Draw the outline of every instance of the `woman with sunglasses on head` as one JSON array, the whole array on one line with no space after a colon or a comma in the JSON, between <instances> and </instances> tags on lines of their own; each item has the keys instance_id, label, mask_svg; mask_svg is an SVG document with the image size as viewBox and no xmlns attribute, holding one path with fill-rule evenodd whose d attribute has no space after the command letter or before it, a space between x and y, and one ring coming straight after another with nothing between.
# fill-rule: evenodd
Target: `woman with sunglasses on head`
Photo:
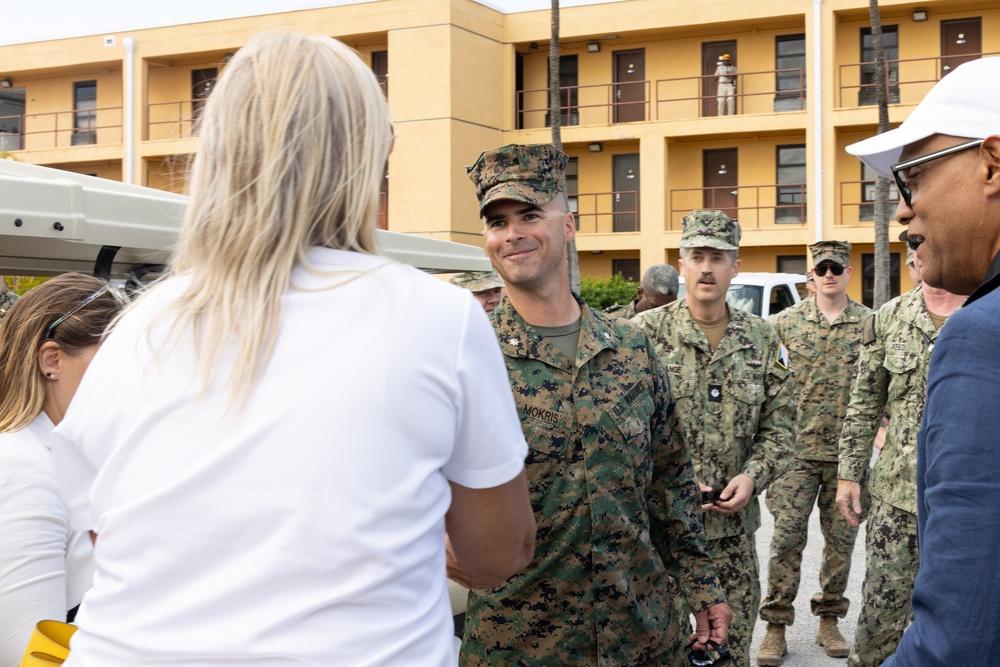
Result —
<instances>
[{"instance_id":1,"label":"woman with sunglasses on head","mask_svg":"<svg viewBox=\"0 0 1000 667\"><path fill-rule=\"evenodd\" d=\"M120 304L105 281L72 272L49 280L15 301L0 325L0 528L0 667L12 667L20 663L34 624L44 619L66 620L68 611L76 607L92 580L92 548L87 532L71 530L67 509L60 496L48 440L55 424L60 423L87 367L99 347L105 330L119 312Z\"/></svg>"},{"instance_id":2,"label":"woman with sunglasses on head","mask_svg":"<svg viewBox=\"0 0 1000 667\"><path fill-rule=\"evenodd\" d=\"M380 191L393 134L384 94L369 67L350 49L328 37L273 33L255 37L232 58L207 101L200 122L200 144L190 179L190 200L170 273L122 317L97 357L57 434L63 441L56 453L74 525L97 532L95 584L81 604L68 667L263 665L388 665L441 666L454 664L446 579L445 531L456 560L477 586L496 586L531 560L535 525L523 470L526 448L495 334L471 293L380 256L374 240Z\"/></svg>"}]
</instances>

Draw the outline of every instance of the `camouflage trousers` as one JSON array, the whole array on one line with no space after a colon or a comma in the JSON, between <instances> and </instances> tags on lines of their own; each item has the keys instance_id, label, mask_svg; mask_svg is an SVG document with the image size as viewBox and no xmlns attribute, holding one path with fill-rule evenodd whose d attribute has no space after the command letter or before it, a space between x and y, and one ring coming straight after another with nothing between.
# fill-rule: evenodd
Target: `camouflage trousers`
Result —
<instances>
[{"instance_id":1,"label":"camouflage trousers","mask_svg":"<svg viewBox=\"0 0 1000 667\"><path fill-rule=\"evenodd\" d=\"M862 601L853 649L848 659L849 667L876 667L894 652L912 618L911 596L919 565L916 515L899 509L873 497L871 511L867 520L866 553L866 572L862 590Z\"/></svg>"},{"instance_id":2,"label":"camouflage trousers","mask_svg":"<svg viewBox=\"0 0 1000 667\"><path fill-rule=\"evenodd\" d=\"M734 618L729 628L729 638L727 645L732 657L731 667L751 667L750 651L757 609L760 601L759 567L753 534L734 536L708 541L708 552L716 566L716 570L729 604L734 614ZM674 598L678 618L687 618L694 612L679 595ZM682 624L681 633L682 644L686 646L693 627L689 624ZM686 650L679 654L675 666L686 665Z\"/></svg>"},{"instance_id":3,"label":"camouflage trousers","mask_svg":"<svg viewBox=\"0 0 1000 667\"><path fill-rule=\"evenodd\" d=\"M794 602L800 585L802 554L807 541L809 520L814 504L818 505L824 545L819 576L821 591L811 598L812 615L844 617L847 613L850 601L843 595L847 586L853 549L858 531L841 516L835 502L838 479L838 462L829 462L798 460L787 472L772 483L766 493L767 508L774 517L774 531L770 549L768 577L768 593L760 609L760 619L770 623L792 625L794 621Z\"/></svg>"}]
</instances>

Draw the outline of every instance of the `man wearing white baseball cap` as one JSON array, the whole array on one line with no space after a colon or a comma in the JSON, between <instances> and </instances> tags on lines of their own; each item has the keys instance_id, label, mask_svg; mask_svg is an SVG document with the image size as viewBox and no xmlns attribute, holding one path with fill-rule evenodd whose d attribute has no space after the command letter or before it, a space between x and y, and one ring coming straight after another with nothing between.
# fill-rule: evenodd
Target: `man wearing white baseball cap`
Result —
<instances>
[{"instance_id":1,"label":"man wearing white baseball cap","mask_svg":"<svg viewBox=\"0 0 1000 667\"><path fill-rule=\"evenodd\" d=\"M922 277L927 284L958 294L973 294L941 330L932 353L923 423L918 439L917 506L920 565L912 597L914 618L895 653L882 666L994 665L1000 652L1000 527L995 511L1000 505L1000 449L997 445L1000 417L995 398L1000 394L1000 255L1000 58L983 58L958 67L935 86L900 127L846 148L882 176L895 178L901 197L895 219L908 227L903 236L923 263Z\"/></svg>"}]
</instances>

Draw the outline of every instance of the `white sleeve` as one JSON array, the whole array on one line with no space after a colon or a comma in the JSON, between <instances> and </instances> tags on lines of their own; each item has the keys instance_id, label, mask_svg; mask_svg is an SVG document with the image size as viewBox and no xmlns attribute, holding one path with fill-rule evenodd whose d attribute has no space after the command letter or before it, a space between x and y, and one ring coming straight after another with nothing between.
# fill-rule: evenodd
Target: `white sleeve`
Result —
<instances>
[{"instance_id":1,"label":"white sleeve","mask_svg":"<svg viewBox=\"0 0 1000 667\"><path fill-rule=\"evenodd\" d=\"M38 621L48 619L64 621L67 612L66 595L66 550L68 527L54 477L50 471L39 469L38 462L31 457L4 454L0 458L0 665L18 665L23 655L32 629Z\"/></svg>"},{"instance_id":2,"label":"white sleeve","mask_svg":"<svg viewBox=\"0 0 1000 667\"><path fill-rule=\"evenodd\" d=\"M481 307L470 295L469 301L473 306L468 308L457 351L458 399L458 422L455 448L450 460L443 468L446 477L451 481L466 487L478 489L498 486L511 480L523 469L527 448L515 406L504 361L494 331Z\"/></svg>"}]
</instances>

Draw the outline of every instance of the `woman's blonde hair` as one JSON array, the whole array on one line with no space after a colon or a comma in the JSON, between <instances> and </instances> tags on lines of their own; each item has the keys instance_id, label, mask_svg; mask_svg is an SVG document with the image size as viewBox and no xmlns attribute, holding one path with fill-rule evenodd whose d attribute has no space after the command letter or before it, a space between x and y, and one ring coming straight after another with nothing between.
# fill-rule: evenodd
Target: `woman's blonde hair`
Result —
<instances>
[{"instance_id":1,"label":"woman's blonde hair","mask_svg":"<svg viewBox=\"0 0 1000 667\"><path fill-rule=\"evenodd\" d=\"M234 402L245 400L269 361L279 329L283 297L289 287L292 269L298 262L308 266L306 254L312 245L376 254L375 229L381 183L393 133L384 95L373 73L350 48L327 36L280 33L254 36L231 60L207 102L200 123L200 147L194 162L190 183L190 201L171 273L189 275L191 283L166 314L174 320L173 334L194 333L203 388L208 384L214 367L227 347L236 344L236 355L228 382Z\"/></svg>"},{"instance_id":2,"label":"woman's blonde hair","mask_svg":"<svg viewBox=\"0 0 1000 667\"><path fill-rule=\"evenodd\" d=\"M46 379L39 368L38 353L52 324L104 286L106 281L79 273L66 273L29 290L14 303L0 323L0 426L0 432L16 431L26 426L40 414L43 408ZM118 313L120 305L112 294L105 293L88 303L52 329L48 339L56 343L63 352L75 357L83 350L101 342L103 335Z\"/></svg>"}]
</instances>

